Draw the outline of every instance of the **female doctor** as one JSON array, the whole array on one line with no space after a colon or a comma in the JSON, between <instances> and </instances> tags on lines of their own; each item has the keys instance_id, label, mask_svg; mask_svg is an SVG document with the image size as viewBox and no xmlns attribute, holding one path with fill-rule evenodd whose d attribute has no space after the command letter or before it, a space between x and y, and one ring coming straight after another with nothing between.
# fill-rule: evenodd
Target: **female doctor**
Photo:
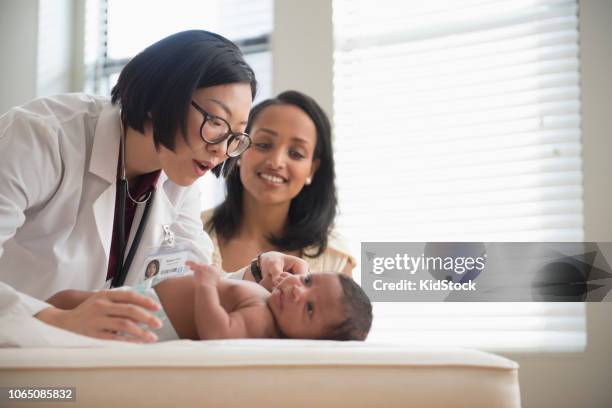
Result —
<instances>
[{"instance_id":1,"label":"female doctor","mask_svg":"<svg viewBox=\"0 0 612 408\"><path fill-rule=\"evenodd\" d=\"M9 111L0 120L0 313L26 313L54 326L93 337L141 342L155 341L155 336L137 323L157 328L161 324L152 313L159 307L149 299L129 291L102 290L74 310L62 310L43 301L64 288L91 290L134 284L144 279L146 261L152 252L175 245L183 251L190 250L189 257L209 264L212 245L201 224L199 189L192 183L229 157L236 157L250 146L250 137L243 133L256 89L254 74L235 45L221 36L205 31L186 31L169 36L144 50L126 65L112 91L112 100L80 94L72 94L39 99ZM267 253L260 256L258 266L272 274L283 271L305 272L306 266L299 260L277 253ZM236 276L254 279L247 266Z\"/></svg>"}]
</instances>

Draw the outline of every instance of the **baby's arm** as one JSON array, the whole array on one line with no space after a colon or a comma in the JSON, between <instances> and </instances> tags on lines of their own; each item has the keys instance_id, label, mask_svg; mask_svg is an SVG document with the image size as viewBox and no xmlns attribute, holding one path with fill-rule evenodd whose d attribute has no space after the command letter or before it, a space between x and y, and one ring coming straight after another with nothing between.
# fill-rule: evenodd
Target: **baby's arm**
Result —
<instances>
[{"instance_id":1,"label":"baby's arm","mask_svg":"<svg viewBox=\"0 0 612 408\"><path fill-rule=\"evenodd\" d=\"M193 270L194 274L194 291L195 319L196 327L199 338L203 340L208 339L250 338L247 322L249 314L258 313L259 311L257 307L247 307L239 309L236 312L228 313L221 304L218 287L220 277L216 268L208 265L204 265L188 262L187 266Z\"/></svg>"}]
</instances>

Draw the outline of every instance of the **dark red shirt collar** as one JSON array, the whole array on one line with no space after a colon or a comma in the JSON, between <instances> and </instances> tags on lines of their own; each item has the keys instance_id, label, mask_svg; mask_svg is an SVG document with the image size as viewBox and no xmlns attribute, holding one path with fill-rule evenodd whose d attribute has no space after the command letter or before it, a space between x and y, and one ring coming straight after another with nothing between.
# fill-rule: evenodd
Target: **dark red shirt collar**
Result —
<instances>
[{"instance_id":1,"label":"dark red shirt collar","mask_svg":"<svg viewBox=\"0 0 612 408\"><path fill-rule=\"evenodd\" d=\"M135 186L130 186L130 195L135 199L139 201L145 198L145 194L151 190L156 188L157 183L160 176L161 170L158 170L153 172L145 174L137 178L136 181Z\"/></svg>"},{"instance_id":2,"label":"dark red shirt collar","mask_svg":"<svg viewBox=\"0 0 612 408\"><path fill-rule=\"evenodd\" d=\"M136 179L134 185L129 185L130 194L135 200L142 201L146 196L149 191L155 189L160 176L161 170L142 175ZM119 249L116 237L116 230L119 217L119 208L117 200L115 206L112 241L109 256L109 262L107 270L107 280L113 278L116 272L116 267L117 257ZM125 210L125 218L124 229L125 233L124 242L128 242L133 221L137 207L137 204L132 201L129 197L126 197Z\"/></svg>"}]
</instances>

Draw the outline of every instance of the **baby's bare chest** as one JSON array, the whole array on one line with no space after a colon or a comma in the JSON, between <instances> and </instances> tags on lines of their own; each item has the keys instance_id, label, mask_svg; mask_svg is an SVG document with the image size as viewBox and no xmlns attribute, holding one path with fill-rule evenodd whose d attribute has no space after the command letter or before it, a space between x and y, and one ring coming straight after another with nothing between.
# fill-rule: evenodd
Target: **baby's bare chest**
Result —
<instances>
[{"instance_id":1,"label":"baby's bare chest","mask_svg":"<svg viewBox=\"0 0 612 408\"><path fill-rule=\"evenodd\" d=\"M235 281L228 280L224 286L219 288L220 302L224 309L229 313L236 311L242 308L258 305L266 306L266 300L269 294L264 288L256 287L251 282Z\"/></svg>"}]
</instances>

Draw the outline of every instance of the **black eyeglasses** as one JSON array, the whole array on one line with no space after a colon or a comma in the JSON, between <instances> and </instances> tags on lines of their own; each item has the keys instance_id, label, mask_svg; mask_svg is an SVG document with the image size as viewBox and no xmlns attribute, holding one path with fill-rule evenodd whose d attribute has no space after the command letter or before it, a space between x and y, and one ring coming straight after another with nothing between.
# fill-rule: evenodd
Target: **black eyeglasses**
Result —
<instances>
[{"instance_id":1,"label":"black eyeglasses","mask_svg":"<svg viewBox=\"0 0 612 408\"><path fill-rule=\"evenodd\" d=\"M191 105L203 115L203 121L200 127L200 135L202 140L209 144L218 144L223 142L229 138L226 153L228 157L236 157L243 153L251 145L251 139L248 134L241 132L233 132L228 122L224 119L220 117L212 115L207 112L195 102L191 100Z\"/></svg>"}]
</instances>

